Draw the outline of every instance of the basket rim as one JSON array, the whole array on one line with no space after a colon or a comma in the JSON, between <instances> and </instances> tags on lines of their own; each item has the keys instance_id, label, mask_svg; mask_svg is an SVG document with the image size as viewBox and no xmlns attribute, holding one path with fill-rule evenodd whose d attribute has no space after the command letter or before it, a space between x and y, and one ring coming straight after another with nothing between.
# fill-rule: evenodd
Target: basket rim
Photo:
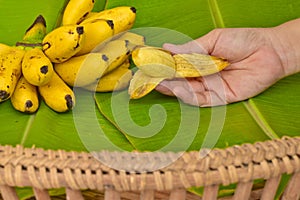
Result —
<instances>
[{"instance_id":1,"label":"basket rim","mask_svg":"<svg viewBox=\"0 0 300 200\"><path fill-rule=\"evenodd\" d=\"M178 188L185 188L215 185L227 185L240 182L248 182L257 179L268 179L279 176L284 173L291 174L299 171L300 167L300 137L291 137L285 136L281 138L269 140L252 144L235 145L224 149L204 149L199 151L181 152L114 152L109 151L91 152L82 152L59 150L53 150L34 147L30 148L19 145L14 146L10 145L0 146L0 185L6 185L16 187L33 187L43 189L47 189L60 188L64 187L76 190L82 189L101 190L109 188L113 188L119 191L163 190L170 190ZM167 161L171 163L156 170L149 170L151 166L159 166ZM124 169L118 169L114 166L124 166ZM104 162L99 162L100 157Z\"/></svg>"}]
</instances>

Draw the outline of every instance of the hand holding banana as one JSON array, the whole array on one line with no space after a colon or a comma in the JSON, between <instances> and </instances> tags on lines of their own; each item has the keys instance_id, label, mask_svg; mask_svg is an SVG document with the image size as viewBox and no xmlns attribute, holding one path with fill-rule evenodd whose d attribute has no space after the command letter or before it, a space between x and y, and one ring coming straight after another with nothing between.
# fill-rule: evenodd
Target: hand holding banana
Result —
<instances>
[{"instance_id":1,"label":"hand holding banana","mask_svg":"<svg viewBox=\"0 0 300 200\"><path fill-rule=\"evenodd\" d=\"M46 34L46 24L43 17L39 16L26 32L22 40L16 43L15 48L0 43L0 68L1 72L0 81L0 102L10 98L14 108L22 112L32 113L36 112L39 106L39 94L50 108L57 112L65 112L71 110L75 105L75 97L71 87L79 87L98 92L108 92L116 90L123 90L129 86L128 91L132 99L141 98L150 92L163 80L178 77L192 77L203 76L218 72L227 66L228 62L223 59L206 55L194 54L181 54L173 55L168 51L154 47L145 46L145 37L128 31L132 28L136 17L136 11L135 7L123 6L117 7L98 12L92 12L95 0L70 0L64 11L61 26ZM130 68L130 59L139 68L134 75Z\"/></svg>"}]
</instances>

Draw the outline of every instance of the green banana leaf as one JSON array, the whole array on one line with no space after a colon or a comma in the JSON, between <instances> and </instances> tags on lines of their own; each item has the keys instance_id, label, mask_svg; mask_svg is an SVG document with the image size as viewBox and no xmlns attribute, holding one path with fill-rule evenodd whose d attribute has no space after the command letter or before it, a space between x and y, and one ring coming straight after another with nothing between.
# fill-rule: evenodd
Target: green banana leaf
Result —
<instances>
[{"instance_id":1,"label":"green banana leaf","mask_svg":"<svg viewBox=\"0 0 300 200\"><path fill-rule=\"evenodd\" d=\"M267 140L284 136L297 136L300 132L300 102L300 74L295 74L280 81L259 95L248 100L224 106L209 108L199 108L186 105L174 98L165 96L154 91L142 99L130 101L126 90L112 93L99 93L95 94L75 88L77 104L73 112L63 113L57 113L51 110L42 102L37 113L29 115L15 111L9 100L0 104L0 145L15 145L19 144L29 147L33 146L56 150L60 149L78 151L106 150L137 151L183 151L198 150L202 148L223 148L233 145ZM96 0L95 11L124 5L133 6L137 9L137 18L132 31L146 35L146 40L149 45L160 46L165 42L182 43L200 37L215 28L232 27L269 27L277 25L300 16L300 2L291 0L268 0L264 1L252 0L241 1L237 0L226 1L218 0L191 0L179 1L167 0L163 1L157 0L148 1L144 0ZM62 12L68 0L46 0L42 1L34 0L0 0L0 42L12 45L21 38L28 27L40 13L45 17L47 24L47 30L50 31L59 25ZM19 196L24 199L32 194L31 189L20 189ZM288 180L284 179L281 189ZM225 193L232 188L224 188ZM201 195L201 190L193 191Z\"/></svg>"}]
</instances>

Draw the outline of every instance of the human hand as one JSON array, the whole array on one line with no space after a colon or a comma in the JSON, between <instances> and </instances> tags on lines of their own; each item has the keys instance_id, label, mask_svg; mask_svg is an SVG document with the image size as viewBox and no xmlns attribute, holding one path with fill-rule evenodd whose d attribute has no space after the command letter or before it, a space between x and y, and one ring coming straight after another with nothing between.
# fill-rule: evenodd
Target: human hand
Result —
<instances>
[{"instance_id":1,"label":"human hand","mask_svg":"<svg viewBox=\"0 0 300 200\"><path fill-rule=\"evenodd\" d=\"M218 105L222 105L247 99L256 95L262 92L287 74L282 57L278 52L277 45L274 44L274 32L269 28L226 28L224 29L215 29L199 39L180 45L164 44L164 48L174 53L193 53L191 52L203 53L227 59L231 64L219 73L203 77L196 78L178 79L166 80L156 87L156 90L164 94L169 95L176 96L184 102L192 105L204 107Z\"/></svg>"}]
</instances>

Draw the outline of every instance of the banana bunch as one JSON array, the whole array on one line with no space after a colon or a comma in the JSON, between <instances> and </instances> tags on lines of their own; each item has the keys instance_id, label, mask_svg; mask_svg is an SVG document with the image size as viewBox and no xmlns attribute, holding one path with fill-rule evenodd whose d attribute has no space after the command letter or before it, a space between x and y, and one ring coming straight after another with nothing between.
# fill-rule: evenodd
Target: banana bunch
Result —
<instances>
[{"instance_id":1,"label":"banana bunch","mask_svg":"<svg viewBox=\"0 0 300 200\"><path fill-rule=\"evenodd\" d=\"M146 95L152 91L160 82L166 79L181 78L194 77L198 77L205 76L216 73L222 70L230 64L224 59L208 55L194 53L190 54L176 54L174 55L170 52L160 48L154 47L145 46L135 49L132 53L132 59L134 63L138 68L131 81L128 91L131 99L137 99L142 97Z\"/></svg>"}]
</instances>

